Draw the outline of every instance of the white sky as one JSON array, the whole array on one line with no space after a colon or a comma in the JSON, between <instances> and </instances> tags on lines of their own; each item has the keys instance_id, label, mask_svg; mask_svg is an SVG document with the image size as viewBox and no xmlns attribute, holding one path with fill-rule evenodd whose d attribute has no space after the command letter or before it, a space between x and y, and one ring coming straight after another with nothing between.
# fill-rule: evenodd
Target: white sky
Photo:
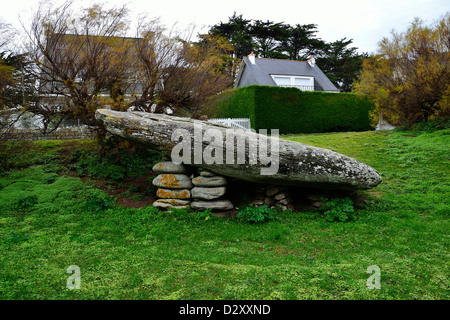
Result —
<instances>
[{"instance_id":1,"label":"white sky","mask_svg":"<svg viewBox=\"0 0 450 320\"><path fill-rule=\"evenodd\" d=\"M205 0L81 0L76 0L75 5L85 7L95 2L104 3L107 7L127 4L128 8L132 10L132 17L144 13L151 17L160 17L167 26L172 26L176 21L180 27L194 23L201 31L207 31L209 26L226 21L235 12L247 19L269 20L275 22L284 22L292 25L297 24L316 24L318 28L318 37L330 42L344 38L353 39L353 46L357 47L360 52L372 52L376 50L377 44L382 38L390 35L391 30L404 31L415 16L419 17L429 24L435 21L450 10L450 0L308 0L269 0L223 0L219 1ZM17 29L22 30L19 19L26 24L40 1L34 0L3 0L0 9L0 18L16 27ZM65 2L60 0L53 0L57 3Z\"/></svg>"}]
</instances>

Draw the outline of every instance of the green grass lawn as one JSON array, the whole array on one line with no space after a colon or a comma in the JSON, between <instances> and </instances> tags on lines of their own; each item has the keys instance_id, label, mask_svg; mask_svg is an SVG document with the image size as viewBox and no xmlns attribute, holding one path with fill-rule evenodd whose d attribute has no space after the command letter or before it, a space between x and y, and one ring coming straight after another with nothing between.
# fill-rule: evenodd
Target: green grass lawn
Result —
<instances>
[{"instance_id":1,"label":"green grass lawn","mask_svg":"<svg viewBox=\"0 0 450 320\"><path fill-rule=\"evenodd\" d=\"M50 151L64 143L39 142L34 150L37 160L19 170L13 170L0 177L0 299L450 299L449 293L450 133L448 129L431 133L419 132L368 132L317 134L288 136L283 138L333 150L365 162L379 171L385 181L377 187L363 193L367 202L359 206L354 220L347 222L327 222L317 210L278 213L275 220L261 224L248 224L232 218L206 217L185 211L161 212L149 206L138 209L127 208L112 204L108 195L76 176L70 177L53 161L59 156L47 157ZM81 288L73 290L67 289L67 267L77 265L81 273ZM381 289L367 289L368 266L379 266L381 274ZM39 149L47 156L39 160Z\"/></svg>"}]
</instances>

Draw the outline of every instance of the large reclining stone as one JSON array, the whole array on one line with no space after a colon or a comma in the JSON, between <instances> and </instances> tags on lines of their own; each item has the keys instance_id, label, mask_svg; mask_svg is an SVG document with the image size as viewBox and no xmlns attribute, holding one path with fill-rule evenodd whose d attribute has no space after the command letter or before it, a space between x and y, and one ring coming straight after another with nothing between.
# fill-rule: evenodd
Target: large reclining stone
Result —
<instances>
[{"instance_id":1,"label":"large reclining stone","mask_svg":"<svg viewBox=\"0 0 450 320\"><path fill-rule=\"evenodd\" d=\"M319 148L300 143L262 135L251 131L246 131L208 122L159 114L139 112L121 112L101 109L96 111L96 117L106 128L110 133L133 141L145 144L170 156L173 148L179 144L180 140L172 139L172 134L176 131L188 132L191 140L192 150L198 149L206 151L212 142L204 139L199 141L195 137L195 129L201 125L201 134L205 134L210 128L220 132L223 136L224 163L195 162L194 151L189 162L184 164L195 166L221 175L253 182L267 183L277 185L285 185L332 189L370 189L381 183L382 179L378 172L368 165L349 157L327 149ZM268 150L278 143L278 169L275 174L263 175L261 170L268 167L267 163L260 161L256 163L249 161L251 153L249 146L257 144L260 151L260 141L266 141ZM225 162L226 157L225 152L230 150L226 148L226 137L232 132L237 140L242 139L246 140L245 148L234 148L235 160L239 156L238 152L245 152L245 163L241 164L237 161L230 164Z\"/></svg>"}]
</instances>

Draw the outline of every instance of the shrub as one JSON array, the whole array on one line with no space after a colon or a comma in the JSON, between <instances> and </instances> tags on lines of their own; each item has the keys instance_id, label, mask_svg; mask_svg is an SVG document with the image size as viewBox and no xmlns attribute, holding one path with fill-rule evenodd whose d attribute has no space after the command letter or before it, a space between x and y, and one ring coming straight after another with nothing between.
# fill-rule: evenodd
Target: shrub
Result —
<instances>
[{"instance_id":1,"label":"shrub","mask_svg":"<svg viewBox=\"0 0 450 320\"><path fill-rule=\"evenodd\" d=\"M237 216L237 218L241 220L242 221L252 223L258 223L267 222L274 219L274 217L277 211L275 209L271 208L270 209L267 205L263 205L262 206L254 207L252 206L248 206L240 210Z\"/></svg>"},{"instance_id":2,"label":"shrub","mask_svg":"<svg viewBox=\"0 0 450 320\"><path fill-rule=\"evenodd\" d=\"M221 117L229 118L250 118L252 128L255 128L256 125L255 120L255 86L249 86L247 87L225 91L221 96L222 96L217 103L210 117L212 118L216 117L223 118Z\"/></svg>"},{"instance_id":3,"label":"shrub","mask_svg":"<svg viewBox=\"0 0 450 320\"><path fill-rule=\"evenodd\" d=\"M112 179L118 181L124 180L130 178L136 178L144 175L151 171L152 166L161 160L161 153L151 149L135 146L136 145L123 147L118 141L116 146L109 146L107 154L97 154L93 151L86 153L77 155L78 159L78 163L73 164L69 166L72 170L76 170L78 175L81 176L87 173L90 177ZM108 144L113 144L115 140L109 141Z\"/></svg>"},{"instance_id":4,"label":"shrub","mask_svg":"<svg viewBox=\"0 0 450 320\"><path fill-rule=\"evenodd\" d=\"M17 208L21 210L27 210L33 207L34 205L38 203L38 199L37 195L30 195L26 196L23 196L19 198L17 204Z\"/></svg>"},{"instance_id":5,"label":"shrub","mask_svg":"<svg viewBox=\"0 0 450 320\"><path fill-rule=\"evenodd\" d=\"M201 212L198 212L198 216L203 219L206 220L208 220L215 216L214 215L210 209L207 209Z\"/></svg>"},{"instance_id":6,"label":"shrub","mask_svg":"<svg viewBox=\"0 0 450 320\"><path fill-rule=\"evenodd\" d=\"M344 222L349 221L354 219L354 215L355 211L353 205L353 201L348 197L343 198L336 198L329 200L322 198L321 199L325 204L325 206L319 209L323 211L323 215L326 220L330 222Z\"/></svg>"},{"instance_id":7,"label":"shrub","mask_svg":"<svg viewBox=\"0 0 450 320\"><path fill-rule=\"evenodd\" d=\"M10 243L17 243L25 241L28 241L30 238L30 236L26 234L20 233L12 233L10 237L5 240L5 242Z\"/></svg>"},{"instance_id":8,"label":"shrub","mask_svg":"<svg viewBox=\"0 0 450 320\"><path fill-rule=\"evenodd\" d=\"M115 203L115 199L111 197L104 195L93 195L89 197L88 198L84 206L84 210L96 212L102 211L108 208L114 204Z\"/></svg>"},{"instance_id":9,"label":"shrub","mask_svg":"<svg viewBox=\"0 0 450 320\"><path fill-rule=\"evenodd\" d=\"M443 119L437 119L433 121L429 121L421 122L414 124L411 129L414 131L422 131L430 133L433 132L440 130L444 130L450 128L450 118L445 118Z\"/></svg>"},{"instance_id":10,"label":"shrub","mask_svg":"<svg viewBox=\"0 0 450 320\"><path fill-rule=\"evenodd\" d=\"M58 176L59 175L56 174L52 175L45 177L45 181L47 184L51 184L55 182L58 177Z\"/></svg>"},{"instance_id":11,"label":"shrub","mask_svg":"<svg viewBox=\"0 0 450 320\"><path fill-rule=\"evenodd\" d=\"M250 117L252 127L256 130L263 129L279 129L281 134L312 133L348 131L366 131L371 129L369 113L373 106L372 102L366 97L362 95L347 93L304 92L294 88L287 88L271 86L249 86L234 90L234 95L227 93L228 99L223 100L217 107L216 117L222 117L241 118Z\"/></svg>"}]
</instances>

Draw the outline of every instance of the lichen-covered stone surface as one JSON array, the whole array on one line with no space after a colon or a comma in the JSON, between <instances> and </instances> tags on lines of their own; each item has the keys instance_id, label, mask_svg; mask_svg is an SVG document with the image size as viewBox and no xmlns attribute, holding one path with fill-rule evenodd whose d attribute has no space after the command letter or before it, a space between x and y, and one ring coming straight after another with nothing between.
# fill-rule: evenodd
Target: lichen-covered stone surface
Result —
<instances>
[{"instance_id":1,"label":"lichen-covered stone surface","mask_svg":"<svg viewBox=\"0 0 450 320\"><path fill-rule=\"evenodd\" d=\"M156 164L153 166L152 171L159 173L174 173L172 174L179 173L186 173L186 169L184 165L182 164L176 164L170 161L165 161Z\"/></svg>"},{"instance_id":2,"label":"lichen-covered stone surface","mask_svg":"<svg viewBox=\"0 0 450 320\"><path fill-rule=\"evenodd\" d=\"M188 189L192 187L193 186L191 180L187 175L181 174L161 174L159 175L153 179L153 185L157 187L163 188L178 189Z\"/></svg>"},{"instance_id":3,"label":"lichen-covered stone surface","mask_svg":"<svg viewBox=\"0 0 450 320\"><path fill-rule=\"evenodd\" d=\"M261 168L268 167L260 162L256 164L249 164L248 159L250 142L260 141L260 134L197 120L164 115L140 112L121 112L101 109L96 111L96 118L103 123L110 133L133 141L145 144L170 156L172 149L179 141L171 141L174 130L183 129L190 133L192 145L203 150L209 146L210 142L206 141L194 141L194 123L201 124L203 133L209 128L221 131L223 135L223 150L226 150L225 135L231 131L236 137L246 139L245 156L246 162L242 164L218 164L194 163L194 154L189 164L221 175L248 181L278 185L298 186L328 189L340 189L347 190L370 189L381 183L382 179L378 172L373 168L357 160L330 150L319 148L296 142L279 139L279 164L278 171L271 175L261 175ZM272 137L266 137L269 151L272 144L278 142Z\"/></svg>"},{"instance_id":4,"label":"lichen-covered stone surface","mask_svg":"<svg viewBox=\"0 0 450 320\"><path fill-rule=\"evenodd\" d=\"M225 178L221 176L207 177L203 176L199 176L192 179L192 183L196 186L203 187L218 187L225 186L227 182Z\"/></svg>"},{"instance_id":5,"label":"lichen-covered stone surface","mask_svg":"<svg viewBox=\"0 0 450 320\"><path fill-rule=\"evenodd\" d=\"M189 189L172 189L158 188L156 195L158 198L169 199L189 199L191 195Z\"/></svg>"}]
</instances>

